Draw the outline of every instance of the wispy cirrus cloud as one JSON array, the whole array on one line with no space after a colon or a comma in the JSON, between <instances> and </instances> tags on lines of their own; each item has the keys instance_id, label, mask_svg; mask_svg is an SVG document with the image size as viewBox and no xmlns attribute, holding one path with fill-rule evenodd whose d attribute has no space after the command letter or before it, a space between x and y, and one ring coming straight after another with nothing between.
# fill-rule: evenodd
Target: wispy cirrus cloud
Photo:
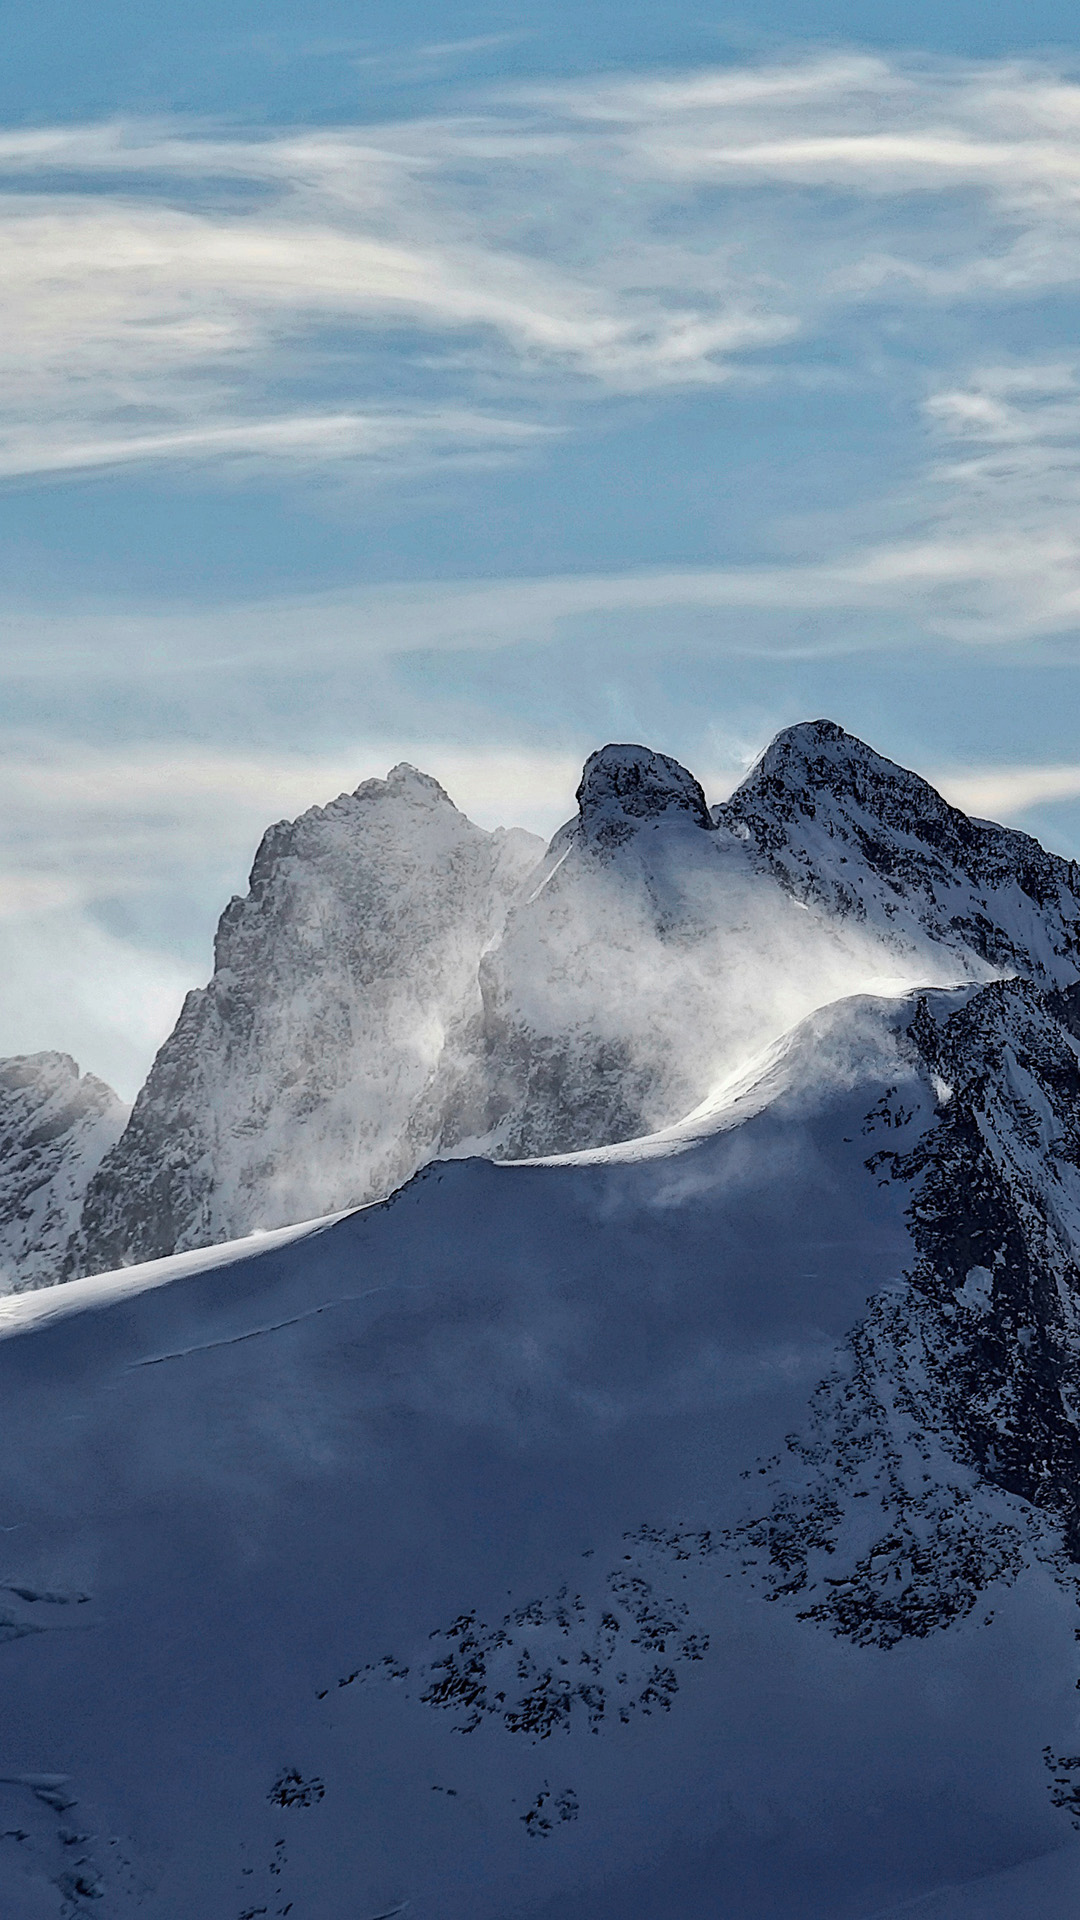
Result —
<instances>
[{"instance_id":1,"label":"wispy cirrus cloud","mask_svg":"<svg viewBox=\"0 0 1080 1920\"><path fill-rule=\"evenodd\" d=\"M0 469L10 474L84 466L89 446L103 459L215 459L278 419L309 421L308 432L264 436L268 452L280 454L290 439L305 459L320 441L324 460L365 460L377 428L382 456L396 417L398 442L414 459L425 441L445 453L447 419L458 419L466 446L485 433L493 381L501 401L488 438L508 441L510 400L522 442L551 420L552 386L570 380L621 390L721 377L728 357L790 334L790 318L764 309L745 276L697 301L670 289L631 285L630 262L614 275L560 242L524 247L452 187L466 154L449 152L442 129L410 129L417 152L359 131L212 141L140 130L100 129L11 136L0 142L0 173L35 177L35 187L0 195L0 242L9 265L2 293L6 351L0 370ZM368 422L367 434L342 435L333 425L347 414ZM41 178L61 171L65 192L40 191Z\"/></svg>"},{"instance_id":2,"label":"wispy cirrus cloud","mask_svg":"<svg viewBox=\"0 0 1080 1920\"><path fill-rule=\"evenodd\" d=\"M0 471L38 473L122 460L228 460L241 440L270 457L360 463L405 458L446 451L450 418L472 446L493 414L492 441L509 446L510 426L567 425L592 395L663 392L726 380L748 367L779 366L861 314L866 353L878 350L869 314L884 303L931 312L944 301L1013 301L1080 280L1080 83L1039 64L941 65L841 53L664 78L624 76L479 97L440 117L366 127L240 131L177 123L115 123L0 133L4 356L0 371Z\"/></svg>"},{"instance_id":3,"label":"wispy cirrus cloud","mask_svg":"<svg viewBox=\"0 0 1080 1920\"><path fill-rule=\"evenodd\" d=\"M929 395L922 404L927 434L925 464L894 502L896 520L915 522L914 531L852 539L840 514L821 556L749 566L662 567L364 585L337 592L285 595L219 606L131 605L106 611L6 608L0 684L10 690L36 682L128 682L134 675L146 690L163 677L176 689L189 679L200 690L208 674L236 678L257 669L285 677L412 654L486 651L549 644L589 631L633 646L650 631L677 648L682 621L707 621L710 646L718 654L799 658L921 646L938 639L982 651L1073 632L1080 623L1080 363L988 366ZM248 456L280 449L283 458L318 457L331 437L366 445L369 458L400 459L413 427L396 416L284 421L193 428L191 445ZM520 441L516 422L449 416L422 421L418 435L445 433L449 458L461 459L473 433L477 458L494 458ZM142 443L121 440L114 448L71 449L71 459L141 458Z\"/></svg>"},{"instance_id":4,"label":"wispy cirrus cloud","mask_svg":"<svg viewBox=\"0 0 1080 1920\"><path fill-rule=\"evenodd\" d=\"M414 459L420 466L489 463L504 459L554 429L461 408L440 409L372 410L366 413L331 413L195 422L163 431L103 432L101 437L81 440L53 428L12 432L0 446L0 478L17 478L152 462L288 462L292 467L319 466L336 460L401 471Z\"/></svg>"}]
</instances>

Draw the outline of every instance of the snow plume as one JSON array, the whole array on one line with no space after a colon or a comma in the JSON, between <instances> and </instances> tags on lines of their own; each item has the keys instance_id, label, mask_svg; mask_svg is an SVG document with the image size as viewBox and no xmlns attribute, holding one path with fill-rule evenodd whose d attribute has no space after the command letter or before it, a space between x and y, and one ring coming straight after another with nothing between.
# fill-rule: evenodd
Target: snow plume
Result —
<instances>
[{"instance_id":1,"label":"snow plume","mask_svg":"<svg viewBox=\"0 0 1080 1920\"><path fill-rule=\"evenodd\" d=\"M945 951L931 936L895 938L886 919L836 914L800 899L763 862L760 850L741 821L713 823L696 782L675 762L641 748L618 747L592 757L582 784L580 817L555 837L539 882L511 914L503 939L482 965L490 1072L494 1059L498 1150L510 1157L574 1150L657 1130L681 1120L765 1047L817 1008L858 993L897 995L917 986L992 975L972 956ZM630 768L641 775L629 797L601 775Z\"/></svg>"}]
</instances>

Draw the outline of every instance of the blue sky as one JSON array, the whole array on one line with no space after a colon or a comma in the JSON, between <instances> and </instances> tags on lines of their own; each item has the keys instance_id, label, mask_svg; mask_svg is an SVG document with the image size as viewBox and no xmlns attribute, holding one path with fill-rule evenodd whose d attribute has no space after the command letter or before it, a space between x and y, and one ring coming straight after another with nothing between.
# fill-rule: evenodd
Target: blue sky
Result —
<instances>
[{"instance_id":1,"label":"blue sky","mask_svg":"<svg viewBox=\"0 0 1080 1920\"><path fill-rule=\"evenodd\" d=\"M78 6L19 2L6 8L0 120L4 356L0 360L1 1051L60 1045L132 1092L187 987L206 976L213 923L266 824L408 757L436 773L473 817L549 831L569 812L581 757L606 738L640 739L680 755L719 796L779 725L825 713L941 783L950 796L1080 855L1077 634L1080 623L1080 47L1064 5L779 5L754 11L567 5Z\"/></svg>"}]
</instances>

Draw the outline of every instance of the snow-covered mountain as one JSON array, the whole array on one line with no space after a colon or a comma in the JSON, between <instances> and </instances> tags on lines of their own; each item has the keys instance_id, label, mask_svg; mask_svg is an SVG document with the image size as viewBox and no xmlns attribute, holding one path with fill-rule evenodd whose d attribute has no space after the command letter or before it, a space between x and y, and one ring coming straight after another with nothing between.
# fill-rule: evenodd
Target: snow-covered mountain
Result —
<instances>
[{"instance_id":1,"label":"snow-covered mountain","mask_svg":"<svg viewBox=\"0 0 1080 1920\"><path fill-rule=\"evenodd\" d=\"M387 1192L430 1157L443 1132L444 1114L431 1101L432 1082L458 1031L479 1008L479 957L499 932L510 901L543 845L521 830L486 832L465 819L435 780L401 764L387 776L267 831L256 855L247 896L231 901L218 925L213 976L207 988L188 995L175 1030L159 1053L124 1135L91 1184L68 1271L108 1267L307 1218Z\"/></svg>"},{"instance_id":2,"label":"snow-covered mountain","mask_svg":"<svg viewBox=\"0 0 1080 1920\"><path fill-rule=\"evenodd\" d=\"M577 814L548 847L472 827L434 783L406 768L266 836L246 896L225 911L210 987L190 997L127 1126L86 1190L78 1258L121 1269L0 1301L0 1525L5 1543L0 1585L0 1912L14 1920L271 1920L900 1920L1074 1920L1080 1871L1080 874L1024 836L976 821L827 722L781 734L731 801L713 810L687 770L644 747L606 747L585 765ZM40 1055L7 1131L12 1165L45 1108L63 1143L77 1070ZM261 1226L281 1229L134 1267L120 1262ZM334 1214L445 1152L377 1205Z\"/></svg>"},{"instance_id":3,"label":"snow-covered mountain","mask_svg":"<svg viewBox=\"0 0 1080 1920\"><path fill-rule=\"evenodd\" d=\"M129 1111L107 1085L89 1073L81 1076L75 1062L65 1053L45 1052L0 1060L0 1294L52 1284L58 1279L68 1244L79 1222L87 1186L106 1152L117 1143Z\"/></svg>"},{"instance_id":4,"label":"snow-covered mountain","mask_svg":"<svg viewBox=\"0 0 1080 1920\"><path fill-rule=\"evenodd\" d=\"M643 1139L522 1166L469 1158L430 1166L386 1202L324 1224L0 1302L3 1740L0 1905L11 1920L123 1920L377 1920L717 1920L866 1920L916 1912L947 1920L1073 1920L1080 1877L1077 1488L1080 1483L1080 1070L1076 992L1021 979L841 1001L811 1014L693 1116Z\"/></svg>"},{"instance_id":5,"label":"snow-covered mountain","mask_svg":"<svg viewBox=\"0 0 1080 1920\"><path fill-rule=\"evenodd\" d=\"M1023 835L968 820L921 781L824 721L781 733L731 802L710 812L698 782L673 759L637 746L608 746L587 761L577 813L546 850L523 833L488 834L468 823L433 781L405 767L266 835L246 895L223 914L210 986L190 997L137 1102L124 1137L93 1180L66 1271L92 1271L283 1224L383 1195L436 1154L477 1150L510 1159L625 1140L678 1121L751 1055L812 1010L857 991L989 979L1008 972L1053 985L1073 980L1080 960L1080 873Z\"/></svg>"}]
</instances>

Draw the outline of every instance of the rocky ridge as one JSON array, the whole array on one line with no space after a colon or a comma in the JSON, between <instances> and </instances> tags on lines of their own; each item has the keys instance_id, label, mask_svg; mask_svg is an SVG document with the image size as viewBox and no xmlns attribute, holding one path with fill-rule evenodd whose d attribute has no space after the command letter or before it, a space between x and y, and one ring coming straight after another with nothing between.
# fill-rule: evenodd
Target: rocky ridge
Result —
<instances>
[{"instance_id":1,"label":"rocky ridge","mask_svg":"<svg viewBox=\"0 0 1080 1920\"><path fill-rule=\"evenodd\" d=\"M789 728L777 738L730 802L708 812L699 784L674 761L641 748L607 747L588 761L579 792L579 816L556 834L541 869L480 967L484 1014L473 1035L475 1132L506 1158L573 1150L652 1131L682 1117L749 1056L813 1009L861 989L986 980L1003 971L1057 985L1072 981L1080 968L1080 870L1019 833L970 821L927 785L826 721Z\"/></svg>"},{"instance_id":2,"label":"rocky ridge","mask_svg":"<svg viewBox=\"0 0 1080 1920\"><path fill-rule=\"evenodd\" d=\"M898 954L935 947L954 953L966 975L980 962L988 969L1059 983L1072 981L1080 968L1080 866L1049 853L1029 835L970 818L944 800L926 781L886 759L830 721L791 726L777 736L729 802L713 810L715 823L745 833L758 861L798 900L845 920L871 924Z\"/></svg>"},{"instance_id":3,"label":"rocky ridge","mask_svg":"<svg viewBox=\"0 0 1080 1920\"><path fill-rule=\"evenodd\" d=\"M802 1615L860 1643L885 1647L964 1620L998 1582L1011 1582L1038 1550L1047 1554L1080 1597L1080 1068L1076 1041L1077 989L1057 994L1016 979L961 994L920 997L906 1035L913 1061L935 1088L938 1109L931 1125L919 1127L903 1085L889 1085L863 1122L867 1171L879 1186L904 1190L913 1257L902 1286L881 1292L846 1340L840 1363L814 1395L808 1423L763 1470L771 1504L731 1542L752 1557L753 1577L770 1598L795 1602ZM1004 1516L994 1494L1008 1495L1014 1511Z\"/></svg>"}]
</instances>

